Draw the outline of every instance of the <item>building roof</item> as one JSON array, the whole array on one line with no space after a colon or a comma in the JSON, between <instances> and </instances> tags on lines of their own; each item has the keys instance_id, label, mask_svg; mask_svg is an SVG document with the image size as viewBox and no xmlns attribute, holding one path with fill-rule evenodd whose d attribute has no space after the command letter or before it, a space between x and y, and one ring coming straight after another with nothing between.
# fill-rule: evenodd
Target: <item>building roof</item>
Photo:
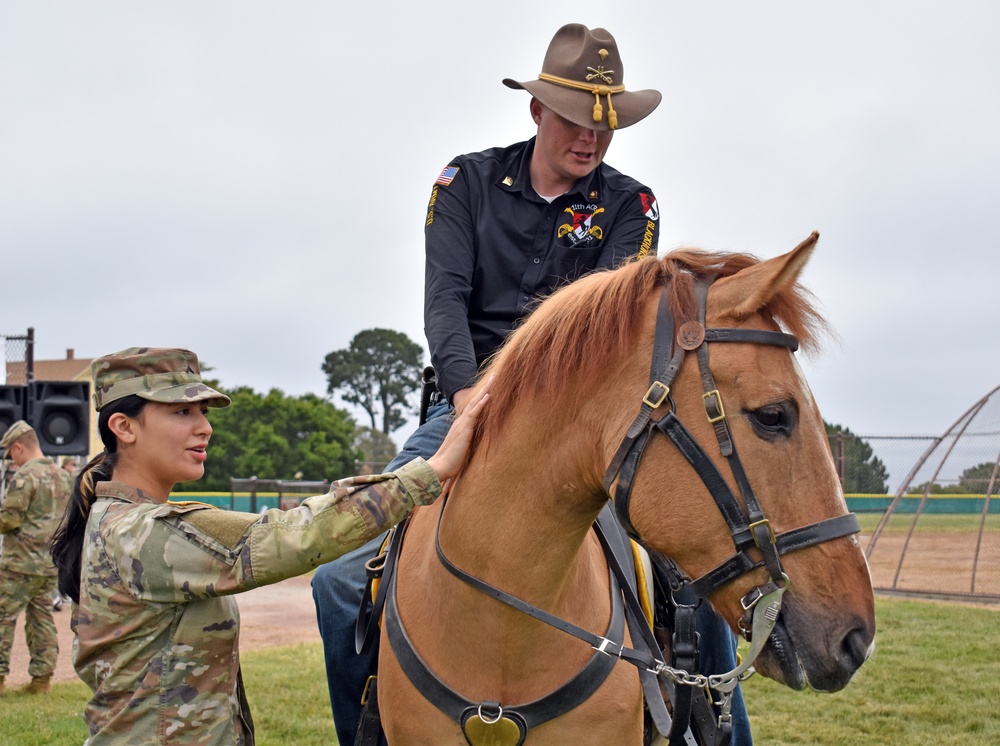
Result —
<instances>
[{"instance_id":1,"label":"building roof","mask_svg":"<svg viewBox=\"0 0 1000 746\"><path fill-rule=\"evenodd\" d=\"M67 349L67 355L65 359L50 360L34 360L34 380L41 381L69 381L89 379L91 358L76 358L73 349ZM8 385L24 385L26 381L26 365L22 360L14 363L6 362L6 381Z\"/></svg>"}]
</instances>

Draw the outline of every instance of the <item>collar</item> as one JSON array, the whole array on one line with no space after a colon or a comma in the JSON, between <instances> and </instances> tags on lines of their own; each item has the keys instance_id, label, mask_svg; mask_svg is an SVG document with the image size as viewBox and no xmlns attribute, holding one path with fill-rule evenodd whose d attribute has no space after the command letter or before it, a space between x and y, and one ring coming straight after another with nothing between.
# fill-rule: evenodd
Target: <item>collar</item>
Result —
<instances>
[{"instance_id":1,"label":"collar","mask_svg":"<svg viewBox=\"0 0 1000 746\"><path fill-rule=\"evenodd\" d=\"M507 159L501 166L501 171L495 185L505 192L517 192L531 201L544 202L531 185L530 174L530 165L536 139L534 137L523 143L523 147L514 151L513 157ZM557 198L572 197L578 201L599 202L603 194L602 163L589 174L577 181L569 191Z\"/></svg>"},{"instance_id":2,"label":"collar","mask_svg":"<svg viewBox=\"0 0 1000 746\"><path fill-rule=\"evenodd\" d=\"M98 482L95 488L95 495L99 498L103 497L121 500L136 504L159 504L158 502L140 490L129 485L120 482L105 481Z\"/></svg>"}]
</instances>

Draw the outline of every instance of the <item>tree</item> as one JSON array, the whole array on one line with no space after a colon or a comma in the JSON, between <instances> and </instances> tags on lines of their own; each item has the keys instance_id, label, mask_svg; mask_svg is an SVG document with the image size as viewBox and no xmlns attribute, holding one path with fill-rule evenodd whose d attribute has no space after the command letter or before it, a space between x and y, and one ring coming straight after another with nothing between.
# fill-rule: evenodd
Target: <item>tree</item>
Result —
<instances>
[{"instance_id":1,"label":"tree","mask_svg":"<svg viewBox=\"0 0 1000 746\"><path fill-rule=\"evenodd\" d=\"M876 457L870 445L843 426L824 422L834 456L843 484L844 492L850 494L884 494L888 492L888 472L883 462Z\"/></svg>"},{"instance_id":2,"label":"tree","mask_svg":"<svg viewBox=\"0 0 1000 746\"><path fill-rule=\"evenodd\" d=\"M369 462L382 463L387 463L394 458L398 450L396 445L392 438L379 430L365 426L360 426L356 429L353 445L362 455L362 460Z\"/></svg>"},{"instance_id":3,"label":"tree","mask_svg":"<svg viewBox=\"0 0 1000 746\"><path fill-rule=\"evenodd\" d=\"M196 488L208 491L230 491L230 477L257 477L271 479L293 479L297 471L308 481L336 480L353 474L354 462L361 455L353 446L355 426L349 414L315 393L291 398L276 388L263 395L245 386L227 390L214 383L209 384L233 399L233 406L223 409L210 409L209 416L213 429L205 475Z\"/></svg>"},{"instance_id":4,"label":"tree","mask_svg":"<svg viewBox=\"0 0 1000 746\"><path fill-rule=\"evenodd\" d=\"M992 462L985 462L974 466L966 468L958 478L957 483L943 484L936 482L925 482L911 486L908 490L908 494L985 494L990 485L994 472L998 467ZM1000 476L993 485L993 490L991 494L996 495L1000 485Z\"/></svg>"},{"instance_id":5,"label":"tree","mask_svg":"<svg viewBox=\"0 0 1000 746\"><path fill-rule=\"evenodd\" d=\"M386 329L374 328L360 332L353 338L348 348L331 352L326 357L321 369L327 375L329 396L338 391L344 401L361 406L369 414L372 429L377 429L376 416L380 409L382 416L382 432L387 435L405 424L408 413L416 413L417 407L411 401L412 394L420 388L423 353L422 348L402 333Z\"/></svg>"},{"instance_id":6,"label":"tree","mask_svg":"<svg viewBox=\"0 0 1000 746\"><path fill-rule=\"evenodd\" d=\"M963 488L963 492L975 494L985 494L993 481L993 490L992 494L996 494L1000 486L1000 476L995 478L994 475L998 467L994 462L985 462L964 470L959 478L959 485Z\"/></svg>"}]
</instances>

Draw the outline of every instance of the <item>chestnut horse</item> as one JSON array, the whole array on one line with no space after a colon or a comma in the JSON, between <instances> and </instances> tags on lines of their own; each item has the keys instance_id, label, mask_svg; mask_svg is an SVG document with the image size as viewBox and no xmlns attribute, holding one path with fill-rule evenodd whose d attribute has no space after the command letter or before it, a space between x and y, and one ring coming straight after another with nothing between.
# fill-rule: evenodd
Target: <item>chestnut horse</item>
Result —
<instances>
[{"instance_id":1,"label":"chestnut horse","mask_svg":"<svg viewBox=\"0 0 1000 746\"><path fill-rule=\"evenodd\" d=\"M413 513L399 556L393 592L399 625L434 679L476 714L463 726L428 699L424 680L414 684L397 659L398 650L383 624L378 686L383 725L390 744L480 744L524 742L525 732L490 731L503 713L544 698L607 653L616 655L634 642L612 619L615 580L592 526L612 494L624 521L650 551L670 558L701 590L733 630L754 631L755 670L794 689L840 690L867 658L875 642L874 601L868 568L834 468L821 416L791 350L814 345L823 321L796 280L816 244L816 233L790 253L761 263L747 255L685 250L589 275L552 294L524 321L490 363L491 398L480 418L470 458L446 498ZM580 702L526 731L529 745L643 743L643 692L637 667L618 659L598 687ZM435 548L462 571L603 640L595 646L502 602L455 576ZM737 676L698 679L661 665L653 670L677 684L732 690ZM685 448L653 431L671 421L699 448ZM763 596L771 611L757 616L754 603ZM714 495L721 492L740 496L725 506ZM726 441L739 453L736 470Z\"/></svg>"}]
</instances>

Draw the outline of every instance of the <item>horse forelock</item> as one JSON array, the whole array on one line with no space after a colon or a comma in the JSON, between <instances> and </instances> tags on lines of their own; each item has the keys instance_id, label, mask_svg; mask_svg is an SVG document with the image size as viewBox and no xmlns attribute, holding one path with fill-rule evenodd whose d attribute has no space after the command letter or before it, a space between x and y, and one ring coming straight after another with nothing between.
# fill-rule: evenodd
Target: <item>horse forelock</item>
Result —
<instances>
[{"instance_id":1,"label":"horse forelock","mask_svg":"<svg viewBox=\"0 0 1000 746\"><path fill-rule=\"evenodd\" d=\"M630 261L614 270L594 272L555 291L518 325L485 368L483 378L493 375L489 403L478 418L472 451L492 440L511 415L526 399L550 398L569 385L582 390L607 371L609 361L621 359L634 347L651 294L669 279L668 307L675 319L695 317L694 279L709 274L719 278L730 276L761 261L746 253L707 252L697 249L679 249L659 259L652 257ZM815 347L820 329L825 329L825 323L812 302L812 295L795 282L778 293L763 311L796 337L805 350Z\"/></svg>"}]
</instances>

